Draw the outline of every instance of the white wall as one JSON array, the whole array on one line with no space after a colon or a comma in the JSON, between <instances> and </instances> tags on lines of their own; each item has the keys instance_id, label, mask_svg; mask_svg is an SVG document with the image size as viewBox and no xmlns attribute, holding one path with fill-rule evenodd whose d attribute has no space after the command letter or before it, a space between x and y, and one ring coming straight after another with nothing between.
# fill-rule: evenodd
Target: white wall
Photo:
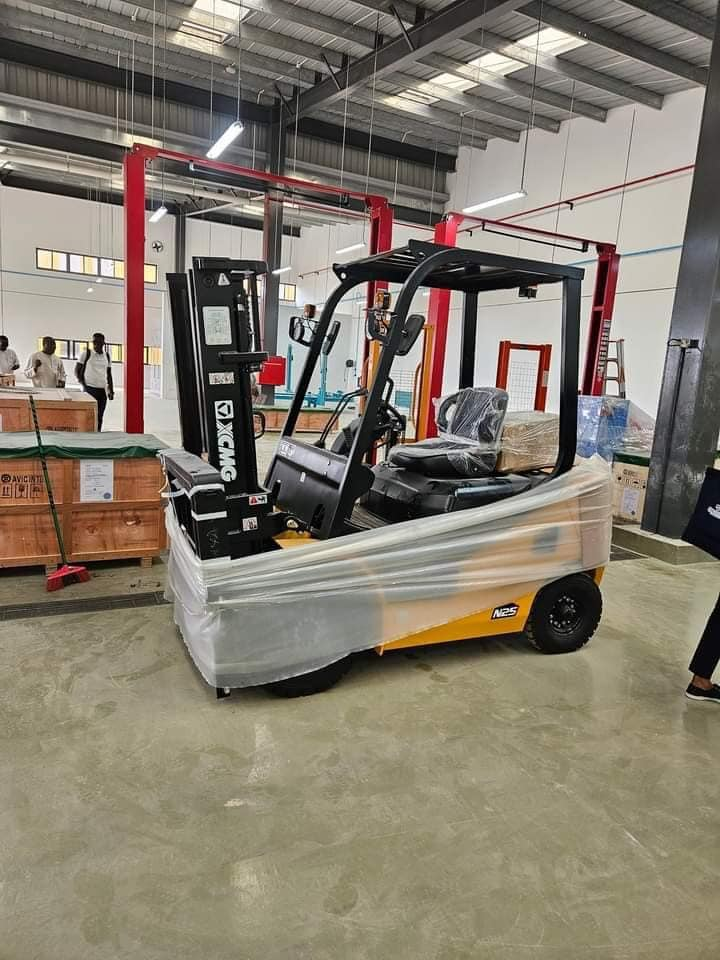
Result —
<instances>
[{"instance_id":1,"label":"white wall","mask_svg":"<svg viewBox=\"0 0 720 960\"><path fill-rule=\"evenodd\" d=\"M37 247L123 259L123 232L122 209L110 205L0 186L0 262L2 285L0 300L0 325L16 351L23 367L29 355L37 349L37 339L47 334L63 339L88 340L94 331L102 331L110 342L123 342L123 284L106 278L99 283L88 278L36 270L36 251ZM146 345L162 345L164 274L172 268L173 246L172 223L165 221L153 226L153 238L163 240L163 252L146 251L146 261L158 264L158 285L146 285ZM122 366L115 364L114 375L118 384L122 385ZM74 375L68 370L68 383L74 382Z\"/></svg>"},{"instance_id":2,"label":"white wall","mask_svg":"<svg viewBox=\"0 0 720 960\"><path fill-rule=\"evenodd\" d=\"M656 410L679 261L680 250L658 251L682 244L691 182L691 172L610 195L527 218L518 218L514 222L602 241L617 242L621 261L612 337L624 337L629 397L653 415ZM488 217L501 218L551 202L694 162L703 101L703 90L693 90L667 97L662 111L630 106L611 111L604 125L580 117L564 124L558 135L532 130L528 145L524 199L486 211ZM513 293L485 297L486 304L493 307L481 315L477 382L494 382L498 342L502 339L553 343L556 353L552 368L549 407L556 407L558 386L559 306L554 294L541 290L536 301L519 300ZM491 140L486 151L461 148L457 174L453 179L449 209L459 210L469 204L519 189L523 145ZM460 235L462 245L563 262L583 261L594 256L476 232ZM455 388L458 365L460 315L454 310L446 366L446 389ZM583 306L583 335L586 329L595 274L594 262L584 263Z\"/></svg>"}]
</instances>

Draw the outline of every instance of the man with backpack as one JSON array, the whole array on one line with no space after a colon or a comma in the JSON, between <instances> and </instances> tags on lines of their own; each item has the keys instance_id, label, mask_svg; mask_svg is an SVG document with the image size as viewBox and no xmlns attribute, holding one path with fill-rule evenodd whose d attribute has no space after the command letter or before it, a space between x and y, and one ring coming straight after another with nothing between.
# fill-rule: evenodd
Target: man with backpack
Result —
<instances>
[{"instance_id":1,"label":"man with backpack","mask_svg":"<svg viewBox=\"0 0 720 960\"><path fill-rule=\"evenodd\" d=\"M102 429L103 416L108 399L114 399L111 359L105 348L105 336L101 333L94 333L92 340L92 349L83 351L75 368L75 373L84 390L96 400L98 413L98 430Z\"/></svg>"}]
</instances>

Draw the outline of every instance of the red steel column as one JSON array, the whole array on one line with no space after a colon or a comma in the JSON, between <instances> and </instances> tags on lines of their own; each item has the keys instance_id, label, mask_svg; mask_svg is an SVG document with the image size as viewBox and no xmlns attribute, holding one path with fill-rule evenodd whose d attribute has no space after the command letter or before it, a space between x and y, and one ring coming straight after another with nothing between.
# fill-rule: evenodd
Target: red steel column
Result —
<instances>
[{"instance_id":1,"label":"red steel column","mask_svg":"<svg viewBox=\"0 0 720 960\"><path fill-rule=\"evenodd\" d=\"M421 397L416 432L416 440L437 436L433 401L441 396L442 389L451 294L449 290L432 289L430 293L427 321L425 327L425 342L420 393ZM452 213L435 225L434 242L455 247L458 228L462 221L462 215Z\"/></svg>"},{"instance_id":2,"label":"red steel column","mask_svg":"<svg viewBox=\"0 0 720 960\"><path fill-rule=\"evenodd\" d=\"M126 432L139 433L144 432L144 367L143 362L144 332L144 260L145 238L145 158L143 154L134 150L125 154L123 166L124 172L125 260L125 312L124 367L125 427Z\"/></svg>"},{"instance_id":3,"label":"red steel column","mask_svg":"<svg viewBox=\"0 0 720 960\"><path fill-rule=\"evenodd\" d=\"M581 391L583 395L602 396L618 276L620 257L613 244L597 244L598 264L587 339L586 356Z\"/></svg>"}]
</instances>

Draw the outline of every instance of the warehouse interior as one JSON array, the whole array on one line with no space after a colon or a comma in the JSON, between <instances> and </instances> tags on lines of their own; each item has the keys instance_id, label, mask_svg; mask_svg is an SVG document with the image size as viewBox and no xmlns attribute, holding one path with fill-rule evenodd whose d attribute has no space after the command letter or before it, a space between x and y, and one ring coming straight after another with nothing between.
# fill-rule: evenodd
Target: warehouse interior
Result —
<instances>
[{"instance_id":1,"label":"warehouse interior","mask_svg":"<svg viewBox=\"0 0 720 960\"><path fill-rule=\"evenodd\" d=\"M720 620L720 292L720 33L712 0L0 0L0 653L3 960L291 960L650 960L715 960L717 953L720 774L715 770Z\"/></svg>"}]
</instances>

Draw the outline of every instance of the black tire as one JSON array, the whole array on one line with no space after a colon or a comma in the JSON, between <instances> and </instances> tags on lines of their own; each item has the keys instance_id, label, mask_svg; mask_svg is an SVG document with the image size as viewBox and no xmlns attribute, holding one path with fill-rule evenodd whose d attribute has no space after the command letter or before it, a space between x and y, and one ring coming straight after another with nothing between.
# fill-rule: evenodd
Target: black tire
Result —
<instances>
[{"instance_id":1,"label":"black tire","mask_svg":"<svg viewBox=\"0 0 720 960\"><path fill-rule=\"evenodd\" d=\"M596 583L588 575L578 574L566 577L547 585L536 596L525 630L526 635L535 648L546 654L568 653L580 649L589 641L599 624L602 613L602 595Z\"/></svg>"},{"instance_id":2,"label":"black tire","mask_svg":"<svg viewBox=\"0 0 720 960\"><path fill-rule=\"evenodd\" d=\"M331 688L349 671L352 661L351 657L347 656L327 666L305 674L264 685L268 691L276 696L287 698L303 697L322 692Z\"/></svg>"}]
</instances>

